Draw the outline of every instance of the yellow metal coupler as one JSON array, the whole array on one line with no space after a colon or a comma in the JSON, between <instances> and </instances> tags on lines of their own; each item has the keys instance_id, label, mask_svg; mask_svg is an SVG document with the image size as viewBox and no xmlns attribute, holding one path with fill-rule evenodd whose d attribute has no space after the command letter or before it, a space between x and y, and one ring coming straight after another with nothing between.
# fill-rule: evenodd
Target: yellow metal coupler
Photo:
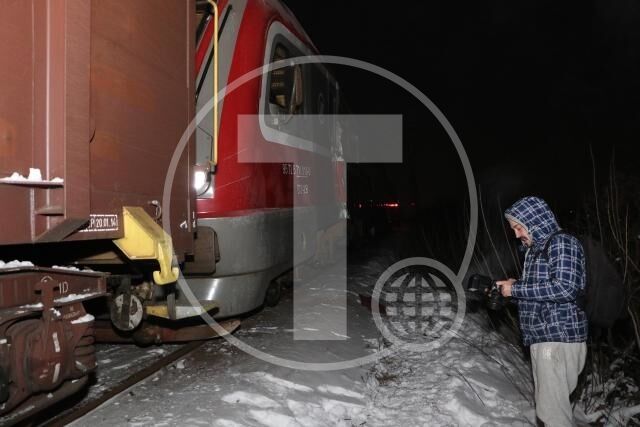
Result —
<instances>
[{"instance_id":1,"label":"yellow metal coupler","mask_svg":"<svg viewBox=\"0 0 640 427\"><path fill-rule=\"evenodd\" d=\"M123 207L124 237L113 241L130 260L157 260L161 270L152 272L154 281L158 286L176 282L179 274L179 269L172 266L173 252L172 239L151 217L143 208L139 207Z\"/></svg>"},{"instance_id":2,"label":"yellow metal coupler","mask_svg":"<svg viewBox=\"0 0 640 427\"><path fill-rule=\"evenodd\" d=\"M175 306L173 314L171 311L172 309L166 304L160 304L150 305L145 308L148 315L173 320L177 320L200 316L204 313L210 311L219 307L218 303L214 301L207 301L205 302L199 302L194 305L181 305Z\"/></svg>"},{"instance_id":3,"label":"yellow metal coupler","mask_svg":"<svg viewBox=\"0 0 640 427\"><path fill-rule=\"evenodd\" d=\"M155 284L164 285L176 282L179 276L179 269L172 266L173 254L172 240L169 234L164 231L142 207L123 207L124 237L113 241L130 260L157 260L161 270L152 272ZM195 306L176 306L173 298L173 303L169 305L169 300L165 303L146 305L145 310L148 315L174 320L198 316L219 306L215 301L201 301Z\"/></svg>"}]
</instances>

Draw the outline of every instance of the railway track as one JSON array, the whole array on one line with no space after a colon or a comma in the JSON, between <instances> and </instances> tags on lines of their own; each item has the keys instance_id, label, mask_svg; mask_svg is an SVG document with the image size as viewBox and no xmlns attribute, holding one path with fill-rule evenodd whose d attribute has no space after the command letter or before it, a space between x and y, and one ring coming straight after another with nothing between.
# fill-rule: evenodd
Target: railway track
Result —
<instances>
[{"instance_id":1,"label":"railway track","mask_svg":"<svg viewBox=\"0 0 640 427\"><path fill-rule=\"evenodd\" d=\"M208 341L196 341L181 346L173 351L171 351L143 367L124 379L108 385L107 388L95 396L90 396L82 400L71 408L66 409L62 406L65 402L38 416L24 425L43 427L53 427L64 426L77 420L105 402L122 393L170 365L177 360L187 356L204 345ZM65 405L69 405L68 401Z\"/></svg>"}]
</instances>

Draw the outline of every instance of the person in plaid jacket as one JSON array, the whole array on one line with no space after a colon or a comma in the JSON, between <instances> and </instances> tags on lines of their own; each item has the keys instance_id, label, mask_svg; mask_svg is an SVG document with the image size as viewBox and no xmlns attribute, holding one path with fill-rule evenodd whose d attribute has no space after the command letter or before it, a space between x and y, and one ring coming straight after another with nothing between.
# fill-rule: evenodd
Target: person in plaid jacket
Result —
<instances>
[{"instance_id":1,"label":"person in plaid jacket","mask_svg":"<svg viewBox=\"0 0 640 427\"><path fill-rule=\"evenodd\" d=\"M497 281L503 296L512 298L518 307L519 321L524 344L530 347L532 367L535 387L536 415L548 426L574 426L574 421L569 396L576 386L578 377L584 366L586 355L586 342L588 327L586 315L576 302L578 296L584 289L586 280L584 251L578 239L568 234L556 234L560 229L555 216L544 200L536 197L525 197L505 211L505 216L516 236L526 248L525 264L521 278Z\"/></svg>"}]
</instances>

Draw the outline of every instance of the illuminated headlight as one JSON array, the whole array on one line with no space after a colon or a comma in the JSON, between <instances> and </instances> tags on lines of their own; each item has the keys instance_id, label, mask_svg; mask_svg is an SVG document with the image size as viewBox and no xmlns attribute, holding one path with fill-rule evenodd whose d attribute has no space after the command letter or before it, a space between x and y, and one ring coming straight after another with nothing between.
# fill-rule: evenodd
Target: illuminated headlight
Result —
<instances>
[{"instance_id":1,"label":"illuminated headlight","mask_svg":"<svg viewBox=\"0 0 640 427\"><path fill-rule=\"evenodd\" d=\"M197 165L192 169L194 170L193 183L193 188L197 196L200 196L208 190L210 183L210 169L202 166Z\"/></svg>"}]
</instances>

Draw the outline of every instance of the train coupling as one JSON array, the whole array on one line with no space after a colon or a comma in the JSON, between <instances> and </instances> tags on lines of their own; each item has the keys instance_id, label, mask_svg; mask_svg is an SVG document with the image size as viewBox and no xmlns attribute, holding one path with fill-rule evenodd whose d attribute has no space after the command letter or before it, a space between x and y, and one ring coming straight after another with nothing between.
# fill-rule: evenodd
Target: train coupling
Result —
<instances>
[{"instance_id":1,"label":"train coupling","mask_svg":"<svg viewBox=\"0 0 640 427\"><path fill-rule=\"evenodd\" d=\"M197 301L197 304L178 304L174 293L168 295L166 301L159 304L157 303L151 304L146 306L146 311L147 315L171 320L180 320L200 316L205 313L214 311L220 308L217 301L209 300Z\"/></svg>"}]
</instances>

